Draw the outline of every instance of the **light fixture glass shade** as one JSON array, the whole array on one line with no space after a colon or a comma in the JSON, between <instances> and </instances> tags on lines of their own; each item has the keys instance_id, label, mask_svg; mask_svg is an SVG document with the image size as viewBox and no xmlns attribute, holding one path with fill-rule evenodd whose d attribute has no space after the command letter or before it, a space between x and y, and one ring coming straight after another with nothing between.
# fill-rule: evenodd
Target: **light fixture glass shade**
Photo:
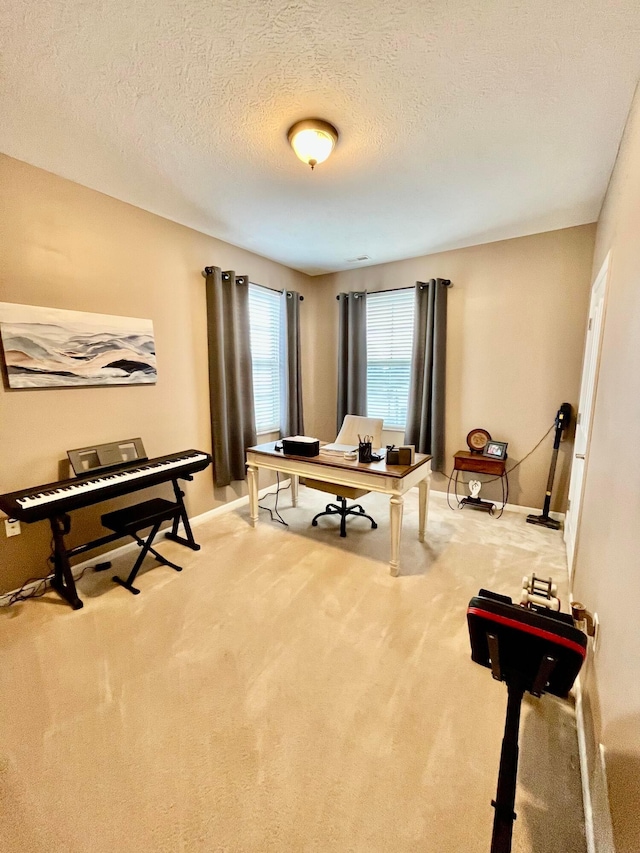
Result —
<instances>
[{"instance_id":1,"label":"light fixture glass shade","mask_svg":"<svg viewBox=\"0 0 640 853\"><path fill-rule=\"evenodd\" d=\"M314 168L314 166L325 161L331 154L338 138L338 131L330 123L317 119L308 119L299 122L292 126L288 133L288 139L294 151L300 160Z\"/></svg>"}]
</instances>

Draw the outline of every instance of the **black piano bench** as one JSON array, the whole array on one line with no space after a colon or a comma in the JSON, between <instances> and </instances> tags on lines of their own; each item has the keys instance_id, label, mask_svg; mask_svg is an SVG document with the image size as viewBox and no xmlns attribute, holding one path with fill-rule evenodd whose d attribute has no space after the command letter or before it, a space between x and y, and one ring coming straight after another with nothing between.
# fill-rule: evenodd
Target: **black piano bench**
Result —
<instances>
[{"instance_id":1,"label":"black piano bench","mask_svg":"<svg viewBox=\"0 0 640 853\"><path fill-rule=\"evenodd\" d=\"M142 549L126 581L117 576L113 576L113 581L124 587L134 594L139 594L140 590L132 585L143 562L148 552L152 553L158 561L178 571L183 568L168 560L156 551L152 546L153 541L164 521L179 519L181 510L180 505L161 498L156 498L138 504L108 513L100 517L103 526L123 536L128 535L132 537ZM145 541L138 534L147 528L151 529Z\"/></svg>"}]
</instances>

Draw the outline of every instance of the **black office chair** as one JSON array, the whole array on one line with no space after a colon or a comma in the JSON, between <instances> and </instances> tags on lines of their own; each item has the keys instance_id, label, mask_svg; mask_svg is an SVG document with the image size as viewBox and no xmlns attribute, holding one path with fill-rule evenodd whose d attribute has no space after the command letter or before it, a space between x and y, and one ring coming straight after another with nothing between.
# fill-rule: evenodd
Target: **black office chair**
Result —
<instances>
[{"instance_id":1,"label":"black office chair","mask_svg":"<svg viewBox=\"0 0 640 853\"><path fill-rule=\"evenodd\" d=\"M317 526L319 518L326 515L338 515L340 519L340 537L346 537L346 518L351 515L370 520L372 529L377 529L377 524L373 518L366 513L362 505L358 504L347 505L347 500L355 500L369 493L369 490L335 484L306 478L305 485L310 488L336 495L339 504L330 503L326 505L325 510L317 514L312 521L312 526ZM352 415L346 415L335 443L357 447L359 443L359 436L371 435L373 448L379 448L382 443L382 434L383 420Z\"/></svg>"}]
</instances>

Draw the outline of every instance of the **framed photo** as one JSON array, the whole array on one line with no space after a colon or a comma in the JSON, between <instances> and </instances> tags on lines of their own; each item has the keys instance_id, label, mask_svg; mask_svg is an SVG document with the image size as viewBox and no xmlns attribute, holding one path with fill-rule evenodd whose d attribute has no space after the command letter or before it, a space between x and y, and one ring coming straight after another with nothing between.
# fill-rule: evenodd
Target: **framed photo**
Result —
<instances>
[{"instance_id":1,"label":"framed photo","mask_svg":"<svg viewBox=\"0 0 640 853\"><path fill-rule=\"evenodd\" d=\"M505 442L501 442L490 440L485 445L483 449L483 456L499 460L503 460L507 458L507 448L508 444Z\"/></svg>"}]
</instances>

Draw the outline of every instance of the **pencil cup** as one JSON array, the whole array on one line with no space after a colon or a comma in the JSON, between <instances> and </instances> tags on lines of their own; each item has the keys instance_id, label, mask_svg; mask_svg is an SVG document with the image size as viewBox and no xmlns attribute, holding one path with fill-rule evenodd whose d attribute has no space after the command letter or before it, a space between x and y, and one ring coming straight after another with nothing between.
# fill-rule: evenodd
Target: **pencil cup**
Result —
<instances>
[{"instance_id":1,"label":"pencil cup","mask_svg":"<svg viewBox=\"0 0 640 853\"><path fill-rule=\"evenodd\" d=\"M358 461L362 463L368 463L372 461L372 442L364 442L360 441L358 448Z\"/></svg>"}]
</instances>

